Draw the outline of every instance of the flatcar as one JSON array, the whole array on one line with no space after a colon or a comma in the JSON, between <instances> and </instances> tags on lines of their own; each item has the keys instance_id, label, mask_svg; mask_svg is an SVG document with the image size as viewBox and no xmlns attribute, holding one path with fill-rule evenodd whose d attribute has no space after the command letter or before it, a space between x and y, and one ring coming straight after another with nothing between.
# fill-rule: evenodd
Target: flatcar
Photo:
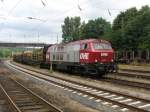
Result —
<instances>
[{"instance_id":1,"label":"flatcar","mask_svg":"<svg viewBox=\"0 0 150 112\"><path fill-rule=\"evenodd\" d=\"M22 60L23 55L22 57L23 54L21 53L17 53L13 55L13 60L19 63L23 63L22 62L23 58Z\"/></svg>"},{"instance_id":2,"label":"flatcar","mask_svg":"<svg viewBox=\"0 0 150 112\"><path fill-rule=\"evenodd\" d=\"M31 51L32 50L28 51L24 51L19 53L14 54L13 56L13 60L17 62L29 65L35 65L33 66L40 65L41 68L48 68L49 66L48 64L47 66L46 59L46 52L49 46L50 46L52 45L47 45L45 46L43 47L45 48L38 49L34 49Z\"/></svg>"},{"instance_id":3,"label":"flatcar","mask_svg":"<svg viewBox=\"0 0 150 112\"><path fill-rule=\"evenodd\" d=\"M111 45L108 41L104 40L94 39L84 39L86 40L81 40L64 44L55 44L48 48L46 55L46 62L50 63L54 69L64 70L74 72L83 72L83 74L99 74L103 75L105 73L109 72L113 72L117 71L117 66L115 62L114 61L114 51L111 46Z\"/></svg>"}]
</instances>

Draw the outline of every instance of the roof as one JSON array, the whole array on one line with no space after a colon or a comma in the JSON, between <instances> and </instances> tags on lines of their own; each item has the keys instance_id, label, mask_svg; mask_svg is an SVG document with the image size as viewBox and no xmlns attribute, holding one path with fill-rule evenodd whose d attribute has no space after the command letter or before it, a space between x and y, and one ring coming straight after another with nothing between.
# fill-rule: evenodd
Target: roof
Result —
<instances>
[{"instance_id":1,"label":"roof","mask_svg":"<svg viewBox=\"0 0 150 112\"><path fill-rule=\"evenodd\" d=\"M63 46L73 44L79 44L83 43L94 42L94 41L101 42L108 43L110 42L105 40L99 39L82 39L84 40L79 40L71 42L66 43L54 44L51 46L49 47L53 47L57 46L55 47L59 46Z\"/></svg>"},{"instance_id":2,"label":"roof","mask_svg":"<svg viewBox=\"0 0 150 112\"><path fill-rule=\"evenodd\" d=\"M71 44L84 43L92 42L96 41L108 43L110 42L105 40L99 39L82 39L84 40L80 40L72 42L67 43L67 44Z\"/></svg>"}]
</instances>

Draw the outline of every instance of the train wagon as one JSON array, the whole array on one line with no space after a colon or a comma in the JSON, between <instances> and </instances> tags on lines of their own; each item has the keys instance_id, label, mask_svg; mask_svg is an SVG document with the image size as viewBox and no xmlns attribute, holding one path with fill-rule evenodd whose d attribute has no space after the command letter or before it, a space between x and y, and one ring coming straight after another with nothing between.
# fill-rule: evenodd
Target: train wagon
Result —
<instances>
[{"instance_id":1,"label":"train wagon","mask_svg":"<svg viewBox=\"0 0 150 112\"><path fill-rule=\"evenodd\" d=\"M22 63L22 53L17 53L13 55L13 59L15 62Z\"/></svg>"},{"instance_id":2,"label":"train wagon","mask_svg":"<svg viewBox=\"0 0 150 112\"><path fill-rule=\"evenodd\" d=\"M40 64L40 68L49 68L50 67L50 63L49 60L47 60L46 56L47 58L46 54L50 51L48 51L51 45L52 47L52 44L51 44L47 45L45 45L42 52L43 58L41 63Z\"/></svg>"},{"instance_id":3,"label":"train wagon","mask_svg":"<svg viewBox=\"0 0 150 112\"><path fill-rule=\"evenodd\" d=\"M111 45L108 41L104 40L94 39L88 39L84 40L81 40L64 44L57 44L53 45L47 50L46 57L46 61L51 64L54 69L64 70L74 72L79 72L79 73L83 72L83 74L98 74L102 75L108 72L114 72L117 70L117 66L115 62L114 61L114 51L111 46Z\"/></svg>"}]
</instances>

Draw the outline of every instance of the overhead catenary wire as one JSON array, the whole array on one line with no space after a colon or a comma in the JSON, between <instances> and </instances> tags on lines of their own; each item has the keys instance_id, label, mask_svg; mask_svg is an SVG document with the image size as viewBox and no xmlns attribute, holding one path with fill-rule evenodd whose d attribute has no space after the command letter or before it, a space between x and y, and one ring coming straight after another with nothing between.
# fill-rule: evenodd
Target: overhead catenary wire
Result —
<instances>
[{"instance_id":1,"label":"overhead catenary wire","mask_svg":"<svg viewBox=\"0 0 150 112\"><path fill-rule=\"evenodd\" d=\"M42 5L45 7L47 4L46 5L46 0L41 0Z\"/></svg>"},{"instance_id":2,"label":"overhead catenary wire","mask_svg":"<svg viewBox=\"0 0 150 112\"><path fill-rule=\"evenodd\" d=\"M109 9L108 8L108 13L111 17L111 13Z\"/></svg>"},{"instance_id":3,"label":"overhead catenary wire","mask_svg":"<svg viewBox=\"0 0 150 112\"><path fill-rule=\"evenodd\" d=\"M8 13L8 16L11 15L11 14L17 7L23 0L18 0L16 4L12 7Z\"/></svg>"},{"instance_id":4,"label":"overhead catenary wire","mask_svg":"<svg viewBox=\"0 0 150 112\"><path fill-rule=\"evenodd\" d=\"M69 12L76 8L77 8L81 11L84 9L81 8L81 4L84 4L88 1L80 3L79 4L79 0L78 0L77 5L75 3L75 6L63 12L61 15L57 16L53 16L53 18L59 18ZM103 8L100 9L103 10L107 11L110 16L112 16L112 12L110 11L115 10L120 10L120 11L124 9L116 9L108 8L110 9L106 8L105 9ZM33 30L37 29L37 31L40 27L38 26L45 24L49 21L50 21L50 19L46 19L46 20L38 24L36 27L32 28ZM97 2L96 3L97 5Z\"/></svg>"},{"instance_id":5,"label":"overhead catenary wire","mask_svg":"<svg viewBox=\"0 0 150 112\"><path fill-rule=\"evenodd\" d=\"M78 1L78 5L77 5L79 10L82 11L82 9L79 3L79 0Z\"/></svg>"},{"instance_id":6,"label":"overhead catenary wire","mask_svg":"<svg viewBox=\"0 0 150 112\"><path fill-rule=\"evenodd\" d=\"M83 11L83 7L81 7L82 4L86 4L87 1L85 1L81 3L79 3L79 0L78 0L78 4L75 4L75 6L63 12L58 16L52 18L59 18L69 12L76 8L77 10L77 8L81 11ZM17 7L23 0L18 0L17 2L11 9L8 13L8 16L12 14L13 12ZM34 29L32 30L37 29L37 31L40 27L39 26L44 24L48 22L46 21L50 21L50 19L46 19L46 20L40 22L42 23L38 24L35 28L31 28ZM47 6L47 1L45 0L40 0L43 5L43 6ZM41 20L43 19L39 19L35 17L23 17L29 19ZM115 10L122 10L120 9L111 9L110 7L109 11L110 13L111 15L111 12L110 11ZM101 8L100 10L104 10L108 11L108 8L104 9ZM97 2L96 3L97 5Z\"/></svg>"},{"instance_id":7,"label":"overhead catenary wire","mask_svg":"<svg viewBox=\"0 0 150 112\"><path fill-rule=\"evenodd\" d=\"M65 14L76 8L76 7L78 7L79 10L82 11L83 9L81 8L81 4L85 4L86 2L79 3L79 0L78 0L78 3L77 6L76 5L73 7L65 11L61 14L61 16L60 15L53 18L59 18ZM18 0L18 2L13 6L13 8L11 8L11 10L8 12L8 16L11 15L12 12L16 9L16 8L21 3L21 1L23 1L23 0ZM101 8L101 10L105 10L109 12L109 16L111 13L110 10L122 10L122 9L112 9L112 8L109 8L109 9L103 9ZM46 5L47 3L46 3L46 0L41 0L41 1L43 5ZM44 23L45 21L49 21L49 19L45 19L45 20L43 20ZM36 18L36 20L42 20L42 19ZM26 17L25 18L31 19L30 18ZM31 18L35 18L35 17L31 17ZM97 3L97 2L96 3ZM108 10L109 10L109 11ZM5 17L6 18L6 17Z\"/></svg>"}]
</instances>

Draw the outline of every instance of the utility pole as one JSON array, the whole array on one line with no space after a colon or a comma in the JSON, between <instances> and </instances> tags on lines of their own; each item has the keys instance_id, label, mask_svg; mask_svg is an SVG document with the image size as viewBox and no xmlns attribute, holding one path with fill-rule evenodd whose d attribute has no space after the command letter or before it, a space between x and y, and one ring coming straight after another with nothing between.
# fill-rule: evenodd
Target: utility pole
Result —
<instances>
[{"instance_id":1,"label":"utility pole","mask_svg":"<svg viewBox=\"0 0 150 112\"><path fill-rule=\"evenodd\" d=\"M50 73L53 73L52 61L50 63Z\"/></svg>"},{"instance_id":2,"label":"utility pole","mask_svg":"<svg viewBox=\"0 0 150 112\"><path fill-rule=\"evenodd\" d=\"M57 34L57 45L58 43L58 32Z\"/></svg>"},{"instance_id":3,"label":"utility pole","mask_svg":"<svg viewBox=\"0 0 150 112\"><path fill-rule=\"evenodd\" d=\"M38 33L38 44L39 42L39 31Z\"/></svg>"},{"instance_id":4,"label":"utility pole","mask_svg":"<svg viewBox=\"0 0 150 112\"><path fill-rule=\"evenodd\" d=\"M11 53L11 56L12 58L14 54L13 50Z\"/></svg>"},{"instance_id":5,"label":"utility pole","mask_svg":"<svg viewBox=\"0 0 150 112\"><path fill-rule=\"evenodd\" d=\"M11 34L9 34L9 37L11 43L12 41Z\"/></svg>"},{"instance_id":6,"label":"utility pole","mask_svg":"<svg viewBox=\"0 0 150 112\"><path fill-rule=\"evenodd\" d=\"M49 53L49 58L51 61L50 62L50 73L53 73L53 66L52 68L53 64L52 62L53 60L52 58L51 60L50 58L51 57ZM58 42L58 36L57 38L57 44Z\"/></svg>"},{"instance_id":7,"label":"utility pole","mask_svg":"<svg viewBox=\"0 0 150 112\"><path fill-rule=\"evenodd\" d=\"M23 43L25 43L25 41L26 35L24 33L23 38L24 36ZM26 51L26 49L24 45L23 44L23 48L24 50L22 51Z\"/></svg>"}]
</instances>

